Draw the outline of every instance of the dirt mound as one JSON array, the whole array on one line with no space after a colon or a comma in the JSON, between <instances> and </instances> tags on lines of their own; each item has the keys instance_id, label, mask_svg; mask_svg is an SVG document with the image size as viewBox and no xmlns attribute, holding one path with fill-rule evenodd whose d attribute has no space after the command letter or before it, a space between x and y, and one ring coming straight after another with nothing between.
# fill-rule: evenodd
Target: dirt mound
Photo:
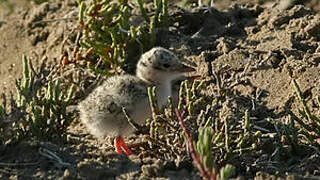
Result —
<instances>
[{"instance_id":1,"label":"dirt mound","mask_svg":"<svg viewBox=\"0 0 320 180\"><path fill-rule=\"evenodd\" d=\"M185 13L181 15L181 19L188 19L188 22L177 22L184 33L178 38L183 40L179 41L170 42L178 51L197 62L199 66L198 72L202 73L204 77L212 77L214 73L219 71L227 66L229 75L243 74L248 78L245 84L234 87L237 92L243 96L257 100L260 104L265 106L269 111L279 115L287 108L296 110L299 106L295 100L295 93L291 81L292 79L296 79L304 91L310 107L313 107L316 103L315 101L320 92L319 69L320 58L319 49L319 28L320 16L307 9L302 6L296 6L289 10L285 11L280 11L276 9L263 9L258 6L250 6L248 7L234 7L225 12L213 10L210 12L206 10L197 10L191 14Z\"/></svg>"},{"instance_id":2,"label":"dirt mound","mask_svg":"<svg viewBox=\"0 0 320 180\"><path fill-rule=\"evenodd\" d=\"M1 88L0 93L4 92L7 93L11 91L15 92L15 79L21 78L22 64L22 55L24 54L34 59L33 64L36 65L40 64L40 59L47 59L51 63L55 63L59 65L61 56L67 49L72 49L74 45L70 39L74 39L76 35L75 30L77 27L77 2L69 2L50 3L44 3L39 6L35 5L31 8L27 10L18 8L15 13L8 14L0 27L0 63L1 65L0 70Z\"/></svg>"}]
</instances>

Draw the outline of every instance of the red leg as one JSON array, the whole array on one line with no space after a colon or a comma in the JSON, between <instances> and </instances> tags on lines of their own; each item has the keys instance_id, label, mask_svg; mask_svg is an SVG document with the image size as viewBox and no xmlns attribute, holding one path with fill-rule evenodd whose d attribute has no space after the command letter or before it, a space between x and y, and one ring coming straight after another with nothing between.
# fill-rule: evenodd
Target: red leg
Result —
<instances>
[{"instance_id":1,"label":"red leg","mask_svg":"<svg viewBox=\"0 0 320 180\"><path fill-rule=\"evenodd\" d=\"M120 142L120 138L122 137L117 137L116 139L115 137L114 144L116 151L118 154L122 154L122 152Z\"/></svg>"},{"instance_id":2,"label":"red leg","mask_svg":"<svg viewBox=\"0 0 320 180\"><path fill-rule=\"evenodd\" d=\"M129 149L124 141L124 139L120 136L121 137L117 137L115 140L115 147L118 154L122 154L123 153L122 150L129 156L129 155L133 154L131 150Z\"/></svg>"}]
</instances>

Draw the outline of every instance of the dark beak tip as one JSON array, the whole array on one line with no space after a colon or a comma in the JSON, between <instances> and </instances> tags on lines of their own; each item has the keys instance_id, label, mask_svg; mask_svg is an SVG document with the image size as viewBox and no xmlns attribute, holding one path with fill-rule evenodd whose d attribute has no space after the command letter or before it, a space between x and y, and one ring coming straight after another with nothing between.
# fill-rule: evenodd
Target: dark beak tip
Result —
<instances>
[{"instance_id":1,"label":"dark beak tip","mask_svg":"<svg viewBox=\"0 0 320 180\"><path fill-rule=\"evenodd\" d=\"M186 72L195 72L197 70L193 68L188 68L190 69L186 70Z\"/></svg>"},{"instance_id":2,"label":"dark beak tip","mask_svg":"<svg viewBox=\"0 0 320 180\"><path fill-rule=\"evenodd\" d=\"M183 65L183 68L181 68L181 72L194 72L197 70L193 67L191 67L189 66Z\"/></svg>"},{"instance_id":3,"label":"dark beak tip","mask_svg":"<svg viewBox=\"0 0 320 180\"><path fill-rule=\"evenodd\" d=\"M195 68L186 66L184 69L184 72L195 72L197 70Z\"/></svg>"}]
</instances>

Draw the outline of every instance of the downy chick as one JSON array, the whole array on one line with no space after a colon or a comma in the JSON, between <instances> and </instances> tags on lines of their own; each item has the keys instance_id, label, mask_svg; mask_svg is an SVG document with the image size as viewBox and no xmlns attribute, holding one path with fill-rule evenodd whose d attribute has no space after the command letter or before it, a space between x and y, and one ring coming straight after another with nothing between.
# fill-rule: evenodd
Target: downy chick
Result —
<instances>
[{"instance_id":1,"label":"downy chick","mask_svg":"<svg viewBox=\"0 0 320 180\"><path fill-rule=\"evenodd\" d=\"M131 150L126 145L122 137L130 134L134 132L133 128L129 123L123 112L122 108L124 107L127 113L132 120L139 124L144 124L146 119L152 116L148 98L147 87L156 86L158 92L157 97L158 103L160 107L166 104L169 96L172 96L172 81L184 76L184 73L194 71L194 69L183 64L183 63L177 56L167 49L160 47L155 47L143 54L137 63L136 76L130 75L121 75L108 78L103 84L99 86L84 100L79 104L80 116L81 121L86 125L90 133L98 137L111 136L115 137L115 147L118 154L122 154L122 150L128 155L132 154Z\"/></svg>"}]
</instances>

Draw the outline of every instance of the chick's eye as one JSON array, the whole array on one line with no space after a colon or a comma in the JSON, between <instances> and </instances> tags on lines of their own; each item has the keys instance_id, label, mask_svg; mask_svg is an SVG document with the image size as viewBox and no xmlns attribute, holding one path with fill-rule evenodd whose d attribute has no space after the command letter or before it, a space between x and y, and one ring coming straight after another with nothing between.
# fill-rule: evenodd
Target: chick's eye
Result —
<instances>
[{"instance_id":1,"label":"chick's eye","mask_svg":"<svg viewBox=\"0 0 320 180\"><path fill-rule=\"evenodd\" d=\"M164 64L163 65L164 68L169 68L170 66L171 65L166 63Z\"/></svg>"}]
</instances>

